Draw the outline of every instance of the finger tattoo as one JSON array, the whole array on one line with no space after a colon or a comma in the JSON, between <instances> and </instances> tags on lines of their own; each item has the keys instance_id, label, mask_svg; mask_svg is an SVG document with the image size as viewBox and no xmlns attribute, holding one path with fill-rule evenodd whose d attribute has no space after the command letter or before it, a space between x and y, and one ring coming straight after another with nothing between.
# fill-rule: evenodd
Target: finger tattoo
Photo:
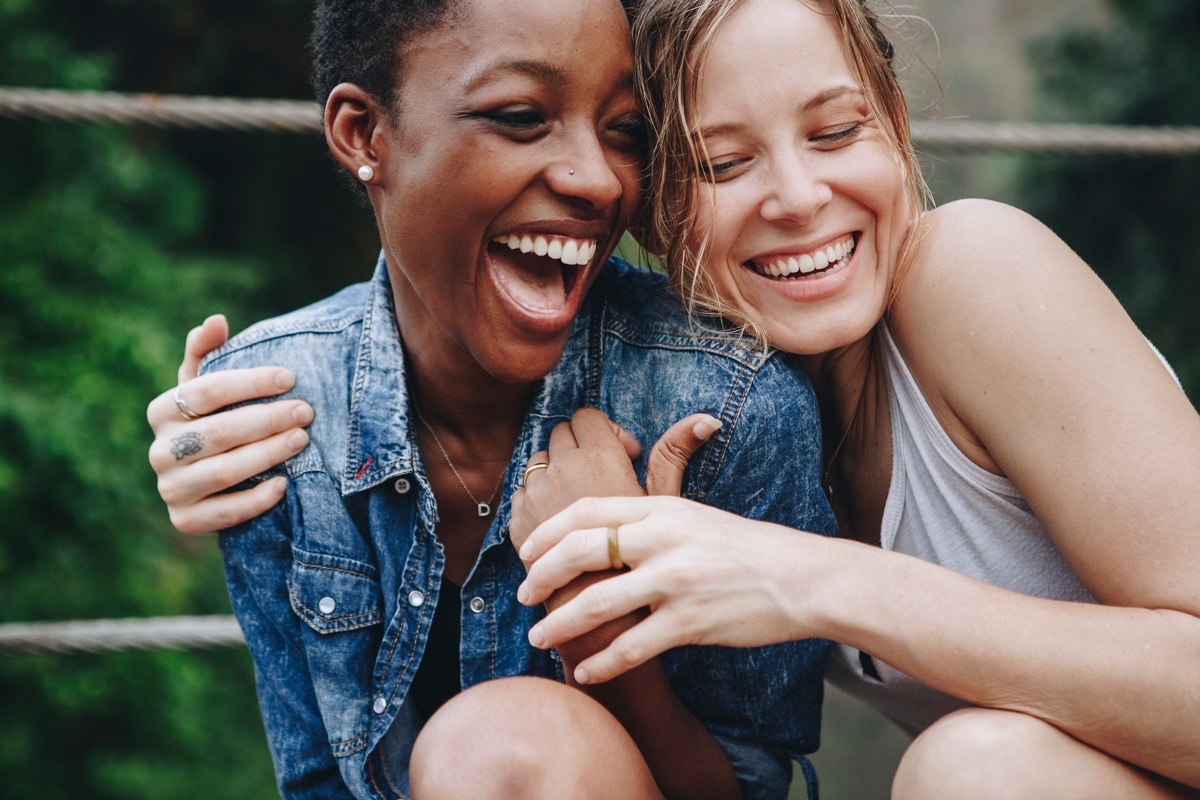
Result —
<instances>
[{"instance_id":1,"label":"finger tattoo","mask_svg":"<svg viewBox=\"0 0 1200 800\"><path fill-rule=\"evenodd\" d=\"M175 456L177 461L201 452L204 440L202 434L192 431L187 431L171 440L171 452Z\"/></svg>"}]
</instances>

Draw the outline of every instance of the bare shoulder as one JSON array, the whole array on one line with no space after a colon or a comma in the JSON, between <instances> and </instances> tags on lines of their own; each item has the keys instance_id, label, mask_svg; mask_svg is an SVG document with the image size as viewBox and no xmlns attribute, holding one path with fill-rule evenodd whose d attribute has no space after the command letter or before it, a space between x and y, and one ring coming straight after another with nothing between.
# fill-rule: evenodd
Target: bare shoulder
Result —
<instances>
[{"instance_id":1,"label":"bare shoulder","mask_svg":"<svg viewBox=\"0 0 1200 800\"><path fill-rule=\"evenodd\" d=\"M915 346L926 345L936 348L940 358L950 358L957 352L967 358L977 357L980 336L999 347L1016 344L1012 337L1048 323L1059 323L1075 315L1097 315L1106 320L1132 326L1117 301L1085 262L1061 239L1036 218L1012 206L988 200L961 200L942 206L924 215L911 267L901 279L888 322ZM952 348L948 339L959 342L976 338L975 348ZM935 337L919 337L921 330Z\"/></svg>"},{"instance_id":2,"label":"bare shoulder","mask_svg":"<svg viewBox=\"0 0 1200 800\"><path fill-rule=\"evenodd\" d=\"M1087 587L1101 601L1197 610L1195 594L1185 601L1178 591L1198 560L1200 497L1193 489L1200 477L1200 418L1107 286L1064 242L1030 215L1000 203L964 200L927 214L912 267L901 283L887 319L904 357L938 419L957 446L980 466L1011 479Z\"/></svg>"},{"instance_id":3,"label":"bare shoulder","mask_svg":"<svg viewBox=\"0 0 1200 800\"><path fill-rule=\"evenodd\" d=\"M974 297L984 302L1005 286L1018 291L1029 277L1046 276L1049 268L1090 271L1065 243L1036 218L1012 206L993 201L972 199L956 201L931 211L923 218L912 267L898 288L901 296L913 302L930 301L939 304L948 299L967 301Z\"/></svg>"}]
</instances>

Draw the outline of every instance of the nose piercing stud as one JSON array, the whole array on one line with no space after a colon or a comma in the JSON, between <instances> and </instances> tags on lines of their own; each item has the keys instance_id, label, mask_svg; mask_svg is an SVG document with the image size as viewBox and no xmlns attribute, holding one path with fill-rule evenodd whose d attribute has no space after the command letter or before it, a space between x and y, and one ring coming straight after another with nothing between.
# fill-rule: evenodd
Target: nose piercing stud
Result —
<instances>
[{"instance_id":1,"label":"nose piercing stud","mask_svg":"<svg viewBox=\"0 0 1200 800\"><path fill-rule=\"evenodd\" d=\"M368 165L363 165L358 168L357 173L359 179L364 183L372 180L374 176L374 171L372 167Z\"/></svg>"},{"instance_id":2,"label":"nose piercing stud","mask_svg":"<svg viewBox=\"0 0 1200 800\"><path fill-rule=\"evenodd\" d=\"M573 175L575 174L575 170L571 169L570 171L569 169L569 175Z\"/></svg>"}]
</instances>

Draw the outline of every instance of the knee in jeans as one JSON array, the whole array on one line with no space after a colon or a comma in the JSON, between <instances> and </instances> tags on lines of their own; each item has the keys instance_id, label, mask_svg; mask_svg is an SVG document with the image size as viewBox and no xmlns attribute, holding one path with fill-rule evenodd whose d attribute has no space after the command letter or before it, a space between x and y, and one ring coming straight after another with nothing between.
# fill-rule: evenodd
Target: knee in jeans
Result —
<instances>
[{"instance_id":1,"label":"knee in jeans","mask_svg":"<svg viewBox=\"0 0 1200 800\"><path fill-rule=\"evenodd\" d=\"M1029 772L1035 767L1040 739L1056 732L1046 723L1024 714L988 709L970 708L947 715L922 733L907 750L896 773L892 794L893 800L932 800L936 798L978 798L982 800L1000 800L1004 798L1029 798L1031 787L1024 778L1035 779Z\"/></svg>"}]
</instances>

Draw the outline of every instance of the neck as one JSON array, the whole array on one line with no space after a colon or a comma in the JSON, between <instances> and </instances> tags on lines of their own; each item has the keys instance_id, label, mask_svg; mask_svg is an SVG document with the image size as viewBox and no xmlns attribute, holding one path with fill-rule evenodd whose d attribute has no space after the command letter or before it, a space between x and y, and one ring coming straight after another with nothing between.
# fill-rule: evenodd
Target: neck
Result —
<instances>
[{"instance_id":1,"label":"neck","mask_svg":"<svg viewBox=\"0 0 1200 800\"><path fill-rule=\"evenodd\" d=\"M534 393L534 384L509 385L493 379L471 381L455 379L453 371L447 368L439 370L422 369L415 359L410 359L408 374L410 403L418 409L426 422L441 434L448 435L480 454L494 454L494 458L507 461L521 429Z\"/></svg>"},{"instance_id":2,"label":"neck","mask_svg":"<svg viewBox=\"0 0 1200 800\"><path fill-rule=\"evenodd\" d=\"M849 345L820 354L800 356L800 361L816 393L828 448L840 440L861 402L872 367L872 337L869 335Z\"/></svg>"}]
</instances>

